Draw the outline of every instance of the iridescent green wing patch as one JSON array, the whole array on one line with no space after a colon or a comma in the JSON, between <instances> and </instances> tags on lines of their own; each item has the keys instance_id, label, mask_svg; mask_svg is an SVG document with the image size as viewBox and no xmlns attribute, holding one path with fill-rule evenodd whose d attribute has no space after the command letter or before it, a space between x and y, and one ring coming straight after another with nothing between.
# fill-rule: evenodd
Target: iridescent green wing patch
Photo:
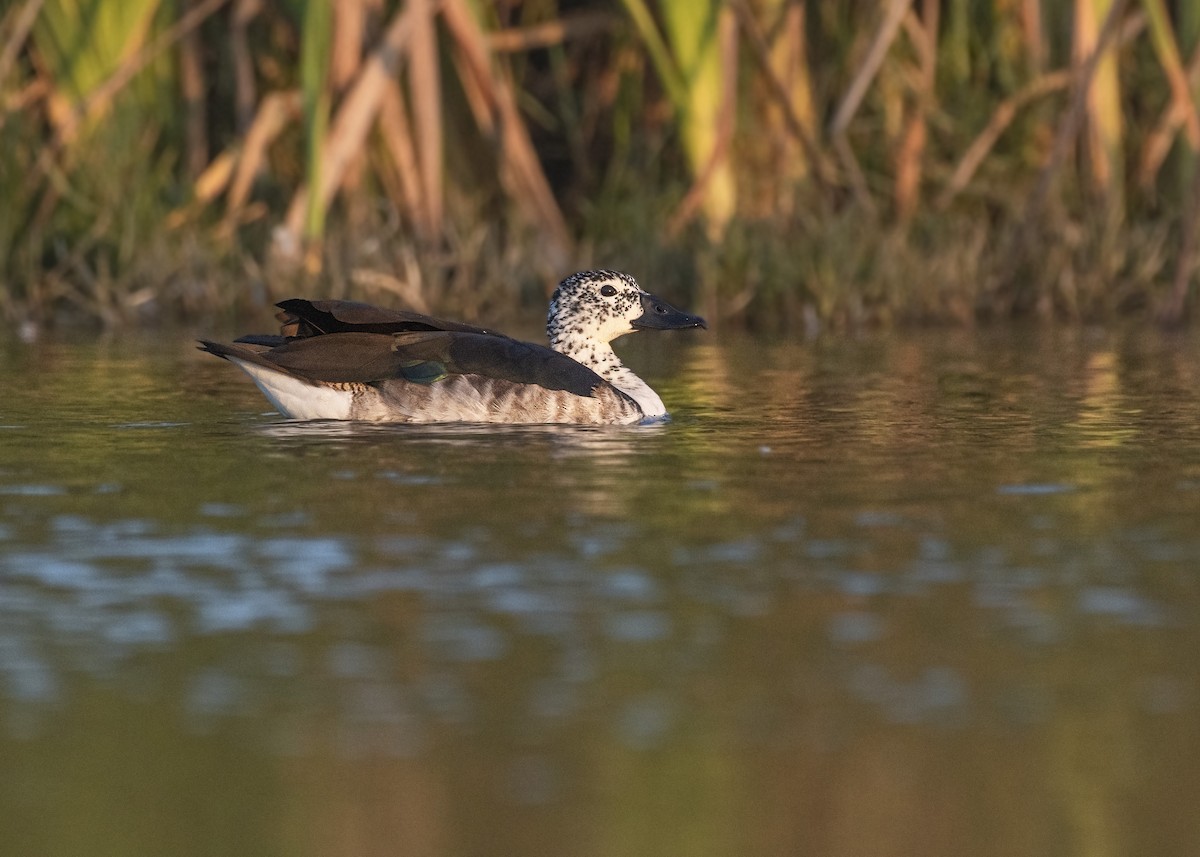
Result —
<instances>
[{"instance_id":1,"label":"iridescent green wing patch","mask_svg":"<svg viewBox=\"0 0 1200 857\"><path fill-rule=\"evenodd\" d=\"M448 377L449 373L445 364L437 361L427 360L408 360L401 363L398 368L398 374L408 381L424 385L431 385Z\"/></svg>"}]
</instances>

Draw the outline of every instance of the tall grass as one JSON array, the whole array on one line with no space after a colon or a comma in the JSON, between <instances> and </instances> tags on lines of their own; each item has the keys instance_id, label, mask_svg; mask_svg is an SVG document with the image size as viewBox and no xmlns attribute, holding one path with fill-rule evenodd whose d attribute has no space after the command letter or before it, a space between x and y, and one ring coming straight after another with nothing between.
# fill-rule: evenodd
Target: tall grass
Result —
<instances>
[{"instance_id":1,"label":"tall grass","mask_svg":"<svg viewBox=\"0 0 1200 857\"><path fill-rule=\"evenodd\" d=\"M1200 224L1200 12L1194 0L630 0L615 5L594 0L297 0L273 5L244 0L17 0L0 11L0 311L8 323L81 315L108 323L217 310L302 289L482 312L508 309L577 265L628 267L667 290L689 290L715 317L772 326L924 319L967 320L1025 312L1077 318L1136 312L1175 322L1186 316L1195 290Z\"/></svg>"}]
</instances>

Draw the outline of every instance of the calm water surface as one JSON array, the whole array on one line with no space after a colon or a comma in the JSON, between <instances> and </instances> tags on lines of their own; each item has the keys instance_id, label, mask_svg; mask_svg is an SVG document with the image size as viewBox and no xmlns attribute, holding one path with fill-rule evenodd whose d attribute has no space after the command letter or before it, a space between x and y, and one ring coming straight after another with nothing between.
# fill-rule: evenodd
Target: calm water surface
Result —
<instances>
[{"instance_id":1,"label":"calm water surface","mask_svg":"<svg viewBox=\"0 0 1200 857\"><path fill-rule=\"evenodd\" d=\"M0 852L16 855L836 855L1198 855L1200 842L1200 347L1196 335L1048 331L896 334L810 342L759 342L711 335L647 337L622 349L676 412L672 424L637 428L379 428L283 422L237 370L192 350L187 333L132 341L0 346Z\"/></svg>"}]
</instances>

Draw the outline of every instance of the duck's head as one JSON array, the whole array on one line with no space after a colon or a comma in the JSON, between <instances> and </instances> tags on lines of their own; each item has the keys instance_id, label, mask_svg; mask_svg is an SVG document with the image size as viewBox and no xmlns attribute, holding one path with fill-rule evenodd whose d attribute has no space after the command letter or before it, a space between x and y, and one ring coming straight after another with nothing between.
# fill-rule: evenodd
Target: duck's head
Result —
<instances>
[{"instance_id":1,"label":"duck's head","mask_svg":"<svg viewBox=\"0 0 1200 857\"><path fill-rule=\"evenodd\" d=\"M561 282L552 295L547 322L547 333L552 344L560 344L570 341L608 342L624 334L643 329L666 329L707 328L704 318L681 311L660 298L642 290L632 276L618 272L599 270L576 273Z\"/></svg>"}]
</instances>

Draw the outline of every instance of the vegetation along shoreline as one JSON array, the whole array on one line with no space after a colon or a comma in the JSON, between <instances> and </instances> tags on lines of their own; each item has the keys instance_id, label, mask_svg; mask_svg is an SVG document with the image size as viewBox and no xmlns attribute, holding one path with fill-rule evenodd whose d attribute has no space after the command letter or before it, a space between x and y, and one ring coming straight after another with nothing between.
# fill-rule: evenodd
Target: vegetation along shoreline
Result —
<instances>
[{"instance_id":1,"label":"vegetation along shoreline","mask_svg":"<svg viewBox=\"0 0 1200 857\"><path fill-rule=\"evenodd\" d=\"M414 310L502 320L540 305L564 273L587 267L617 267L721 324L775 331L921 322L964 323L1028 316L1083 321L1141 318L1172 325L1186 321L1196 286L1200 228L1200 5L1188 0L637 0L503 0L286 0L94 1L18 0L0 14L0 320L7 329L36 329L69 320L112 326L207 318L255 309L296 294L365 300Z\"/></svg>"}]
</instances>

